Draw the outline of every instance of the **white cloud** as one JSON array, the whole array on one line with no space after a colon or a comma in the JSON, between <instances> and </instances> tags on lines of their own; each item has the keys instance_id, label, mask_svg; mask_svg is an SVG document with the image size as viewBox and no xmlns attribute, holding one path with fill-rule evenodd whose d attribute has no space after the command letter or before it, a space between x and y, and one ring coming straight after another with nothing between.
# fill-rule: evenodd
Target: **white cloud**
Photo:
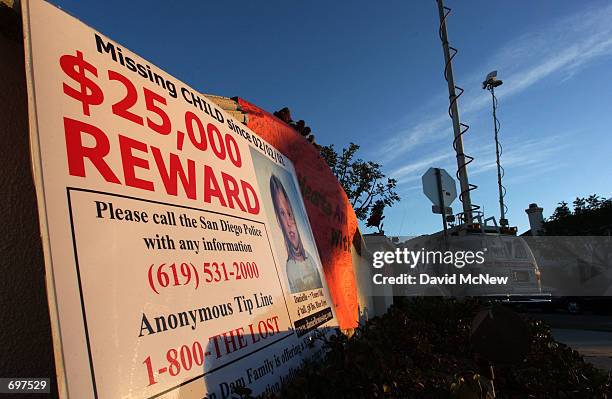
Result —
<instances>
[{"instance_id":1,"label":"white cloud","mask_svg":"<svg viewBox=\"0 0 612 399\"><path fill-rule=\"evenodd\" d=\"M412 149L424 142L430 142L442 138L448 132L450 124L450 120L447 114L443 114L432 118L425 118L412 127L404 129L396 133L389 139L382 143L379 153L382 162L389 161L398 157L403 154L407 153Z\"/></svg>"},{"instance_id":2,"label":"white cloud","mask_svg":"<svg viewBox=\"0 0 612 399\"><path fill-rule=\"evenodd\" d=\"M402 166L389 173L391 177L398 179L400 183L405 183L409 181L414 180L422 175L427 168L431 167L434 163L449 159L454 156L454 152L446 151L447 152L435 154L426 158L422 158Z\"/></svg>"},{"instance_id":3,"label":"white cloud","mask_svg":"<svg viewBox=\"0 0 612 399\"><path fill-rule=\"evenodd\" d=\"M541 169L549 170L548 165L558 163L557 155L568 147L568 135L552 135L523 140L514 139L507 142L505 146L508 150L502 151L501 162L506 171L518 172L529 175ZM429 167L436 166L448 167L449 173L454 174L456 169L454 152L446 151L415 159L393 170L389 175L397 179L400 186L418 181L422 175ZM494 144L490 143L475 147L472 153L476 160L468 166L469 175L473 176L496 169L496 161ZM515 174L507 177L517 177ZM521 169L526 167L530 169Z\"/></svg>"},{"instance_id":4,"label":"white cloud","mask_svg":"<svg viewBox=\"0 0 612 399\"><path fill-rule=\"evenodd\" d=\"M495 69L504 70L504 89L499 91L498 97L506 99L523 92L544 79L559 75L559 83L572 78L580 69L601 58L612 55L612 3L606 7L594 6L585 11L562 18L544 27L523 34L513 41L504 46L480 68L464 81L463 87L477 87L484 76L490 70ZM389 162L405 156L424 144L436 142L445 137L452 137L451 122L446 111L447 104L431 102L434 106L427 112L422 111L410 118L412 126L400 130L382 144L378 155L383 162ZM473 117L475 113L490 105L490 96L482 90L469 90L460 99L460 116ZM411 169L413 163L397 168L394 172L399 176L406 175ZM462 85L462 78L457 81Z\"/></svg>"}]
</instances>

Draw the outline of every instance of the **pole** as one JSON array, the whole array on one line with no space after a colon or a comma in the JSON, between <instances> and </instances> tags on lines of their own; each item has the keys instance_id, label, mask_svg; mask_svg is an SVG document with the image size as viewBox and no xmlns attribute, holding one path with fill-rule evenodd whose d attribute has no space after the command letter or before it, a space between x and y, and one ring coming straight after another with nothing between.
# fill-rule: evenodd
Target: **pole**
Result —
<instances>
[{"instance_id":1,"label":"pole","mask_svg":"<svg viewBox=\"0 0 612 399\"><path fill-rule=\"evenodd\" d=\"M492 393L492 397L495 398L496 398L495 385L494 386L495 377L494 368L493 364L490 364L491 381Z\"/></svg>"},{"instance_id":2,"label":"pole","mask_svg":"<svg viewBox=\"0 0 612 399\"><path fill-rule=\"evenodd\" d=\"M445 247L448 251L447 232L446 211L446 207L444 202L442 184L440 168L435 168L435 170L438 192L438 199L440 206L441 210L444 236Z\"/></svg>"},{"instance_id":3,"label":"pole","mask_svg":"<svg viewBox=\"0 0 612 399\"><path fill-rule=\"evenodd\" d=\"M498 183L499 200L500 210L500 225L503 226L507 224L507 221L505 215L505 210L503 189L500 159L500 151L498 135L498 124L496 116L496 98L494 94L494 87L490 85L490 90L492 95L493 113L494 133L496 152L497 173Z\"/></svg>"},{"instance_id":4,"label":"pole","mask_svg":"<svg viewBox=\"0 0 612 399\"><path fill-rule=\"evenodd\" d=\"M464 218L465 223L472 224L472 207L470 195L470 186L468 180L467 170L461 134L461 128L457 103L457 97L455 89L449 45L446 27L443 0L437 0L440 23L440 32L441 36L446 68L445 70L448 86L451 115L453 124L454 138L458 171L458 176L460 184L461 192L460 198L463 206Z\"/></svg>"}]
</instances>

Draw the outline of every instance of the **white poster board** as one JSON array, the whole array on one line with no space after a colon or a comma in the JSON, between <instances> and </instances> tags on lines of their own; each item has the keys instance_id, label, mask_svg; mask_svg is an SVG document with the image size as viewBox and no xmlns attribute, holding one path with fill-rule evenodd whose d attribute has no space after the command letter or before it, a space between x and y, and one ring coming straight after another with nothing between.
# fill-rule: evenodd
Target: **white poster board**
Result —
<instances>
[{"instance_id":1,"label":"white poster board","mask_svg":"<svg viewBox=\"0 0 612 399\"><path fill-rule=\"evenodd\" d=\"M321 346L311 339L317 329L338 325L293 168L287 159L197 91L52 5L40 0L23 2L32 157L46 263L48 292L61 397L77 398L229 398L238 384L252 389L254 394L275 390L300 365L302 358L319 353Z\"/></svg>"}]
</instances>

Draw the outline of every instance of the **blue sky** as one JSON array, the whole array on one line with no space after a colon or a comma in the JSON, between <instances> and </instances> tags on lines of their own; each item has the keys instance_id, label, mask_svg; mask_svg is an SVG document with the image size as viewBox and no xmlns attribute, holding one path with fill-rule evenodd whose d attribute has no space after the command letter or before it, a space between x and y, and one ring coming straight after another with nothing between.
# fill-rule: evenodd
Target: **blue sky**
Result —
<instances>
[{"instance_id":1,"label":"blue sky","mask_svg":"<svg viewBox=\"0 0 612 399\"><path fill-rule=\"evenodd\" d=\"M288 105L295 119L304 119L311 126L319 144L342 147L353 141L361 146L360 157L382 163L387 174L397 178L401 202L386 211L385 230L388 235L410 235L430 233L440 229L440 217L431 213L431 204L421 192L420 177L430 167L444 167L453 175L456 167L452 143L451 122L447 115L448 95L443 75L443 56L438 34L437 8L434 0L373 2L369 1L333 2L242 1L216 2L105 1L96 3L67 0L53 3L204 93L242 97L272 112ZM509 222L523 232L529 225L524 211L531 202L538 202L548 217L558 202L595 193L611 198L612 191L612 3L604 1L453 1L447 3L453 10L448 22L450 43L460 50L454 62L455 81L466 90L458 105L463 121L471 125L465 139L466 153L476 157L469 170L470 181L480 187L471 196L490 215L498 216L495 157L489 93L481 89L480 83L488 72L496 68L505 84L497 90L502 143ZM462 208L458 200L452 205L455 212Z\"/></svg>"}]
</instances>

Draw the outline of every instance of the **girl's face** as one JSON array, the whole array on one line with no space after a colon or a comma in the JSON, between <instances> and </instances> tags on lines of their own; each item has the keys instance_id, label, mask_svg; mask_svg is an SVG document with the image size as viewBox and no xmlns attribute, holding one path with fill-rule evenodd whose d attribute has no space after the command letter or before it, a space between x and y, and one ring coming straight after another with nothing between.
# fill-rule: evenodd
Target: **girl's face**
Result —
<instances>
[{"instance_id":1,"label":"girl's face","mask_svg":"<svg viewBox=\"0 0 612 399\"><path fill-rule=\"evenodd\" d=\"M295 218L287 198L280 192L276 192L277 198L279 218L283 229L290 242L294 249L299 248L300 240Z\"/></svg>"}]
</instances>

